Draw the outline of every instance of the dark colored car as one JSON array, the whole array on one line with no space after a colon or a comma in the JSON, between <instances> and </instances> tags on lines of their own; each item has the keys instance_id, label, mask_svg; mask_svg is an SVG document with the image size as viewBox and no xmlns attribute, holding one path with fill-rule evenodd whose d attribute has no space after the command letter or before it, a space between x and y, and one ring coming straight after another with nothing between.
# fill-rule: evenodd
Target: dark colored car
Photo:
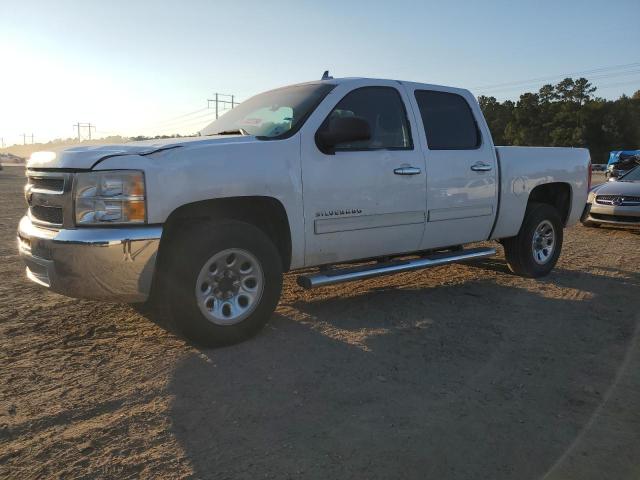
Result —
<instances>
[{"instance_id":1,"label":"dark colored car","mask_svg":"<svg viewBox=\"0 0 640 480\"><path fill-rule=\"evenodd\" d=\"M640 150L630 150L626 151L612 151L607 165L606 173L605 173L607 180L618 178L636 166L640 164Z\"/></svg>"}]
</instances>

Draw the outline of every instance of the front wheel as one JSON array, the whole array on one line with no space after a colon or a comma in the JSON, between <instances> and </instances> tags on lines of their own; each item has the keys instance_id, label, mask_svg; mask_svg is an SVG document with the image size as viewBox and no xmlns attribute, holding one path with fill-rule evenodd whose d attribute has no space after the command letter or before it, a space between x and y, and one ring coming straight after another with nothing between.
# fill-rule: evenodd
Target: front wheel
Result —
<instances>
[{"instance_id":1,"label":"front wheel","mask_svg":"<svg viewBox=\"0 0 640 480\"><path fill-rule=\"evenodd\" d=\"M554 267L559 257L563 241L563 228L561 220L556 209L549 204L533 203L528 206L523 223L517 236L505 239L503 243L506 260L511 271L522 276L534 278L547 275Z\"/></svg>"},{"instance_id":2,"label":"front wheel","mask_svg":"<svg viewBox=\"0 0 640 480\"><path fill-rule=\"evenodd\" d=\"M282 263L278 250L267 236L258 227L239 221L226 220L217 222L205 221L191 226L170 244L168 267L163 273L170 303L172 316L175 324L188 339L205 346L216 346L237 343L255 334L266 324L278 303L282 286Z\"/></svg>"}]
</instances>

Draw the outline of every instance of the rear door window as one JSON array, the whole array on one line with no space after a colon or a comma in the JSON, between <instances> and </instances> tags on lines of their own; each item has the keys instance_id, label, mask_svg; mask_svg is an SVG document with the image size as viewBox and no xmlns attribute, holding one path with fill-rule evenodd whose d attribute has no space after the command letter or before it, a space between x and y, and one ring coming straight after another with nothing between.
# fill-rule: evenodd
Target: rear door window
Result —
<instances>
[{"instance_id":1,"label":"rear door window","mask_svg":"<svg viewBox=\"0 0 640 480\"><path fill-rule=\"evenodd\" d=\"M426 134L428 147L431 150L468 150L477 149L481 143L480 134L474 117L468 102L461 96L453 93L427 90L415 90L415 97L419 108Z\"/></svg>"}]
</instances>

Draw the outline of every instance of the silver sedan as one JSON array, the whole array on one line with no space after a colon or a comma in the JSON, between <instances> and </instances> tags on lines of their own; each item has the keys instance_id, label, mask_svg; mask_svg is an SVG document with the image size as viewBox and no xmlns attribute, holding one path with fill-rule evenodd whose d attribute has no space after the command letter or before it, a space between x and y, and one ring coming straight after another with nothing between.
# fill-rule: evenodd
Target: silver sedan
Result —
<instances>
[{"instance_id":1,"label":"silver sedan","mask_svg":"<svg viewBox=\"0 0 640 480\"><path fill-rule=\"evenodd\" d=\"M636 167L617 180L595 186L589 193L586 207L582 217L582 223L586 226L614 225L623 226L640 226L640 167Z\"/></svg>"}]
</instances>

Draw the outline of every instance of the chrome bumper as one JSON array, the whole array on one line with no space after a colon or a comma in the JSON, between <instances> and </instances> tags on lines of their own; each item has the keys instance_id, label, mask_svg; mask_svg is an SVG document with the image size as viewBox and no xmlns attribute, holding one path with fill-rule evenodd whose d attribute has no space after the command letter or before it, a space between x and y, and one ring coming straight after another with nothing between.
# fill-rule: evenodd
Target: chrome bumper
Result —
<instances>
[{"instance_id":1,"label":"chrome bumper","mask_svg":"<svg viewBox=\"0 0 640 480\"><path fill-rule=\"evenodd\" d=\"M595 223L604 224L630 226L640 226L640 207L634 206L622 206L604 205L593 203L587 203L582 217L582 221L587 221Z\"/></svg>"},{"instance_id":2,"label":"chrome bumper","mask_svg":"<svg viewBox=\"0 0 640 480\"><path fill-rule=\"evenodd\" d=\"M22 217L18 229L18 243L19 253L26 265L26 272L29 279L58 293L72 297L131 303L145 301L149 296L162 229L160 226L95 228L51 230L35 226L28 217Z\"/></svg>"}]
</instances>

